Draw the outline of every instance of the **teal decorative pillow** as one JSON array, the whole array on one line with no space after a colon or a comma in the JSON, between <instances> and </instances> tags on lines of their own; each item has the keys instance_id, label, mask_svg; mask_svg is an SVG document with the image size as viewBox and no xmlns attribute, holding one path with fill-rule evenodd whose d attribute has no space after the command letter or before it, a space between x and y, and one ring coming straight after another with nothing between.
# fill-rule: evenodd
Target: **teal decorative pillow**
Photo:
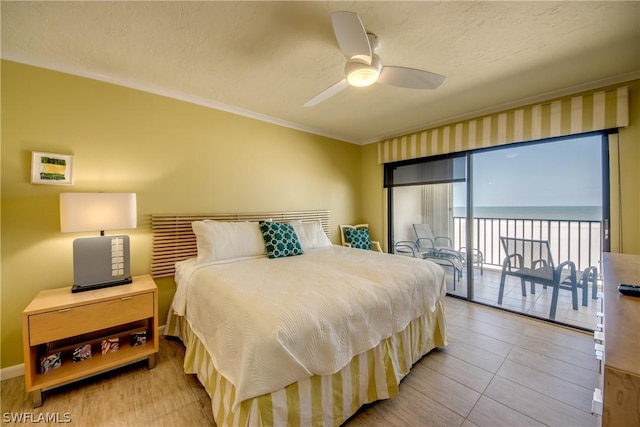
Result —
<instances>
[{"instance_id":1,"label":"teal decorative pillow","mask_svg":"<svg viewBox=\"0 0 640 427\"><path fill-rule=\"evenodd\" d=\"M260 228L265 244L267 253L269 258L275 258L299 255L303 253L298 237L292 225L287 223L282 223L266 221L259 221Z\"/></svg>"},{"instance_id":2,"label":"teal decorative pillow","mask_svg":"<svg viewBox=\"0 0 640 427\"><path fill-rule=\"evenodd\" d=\"M371 250L372 246L368 228L354 228L350 227L348 228L344 228L345 237L347 242L351 245L352 248Z\"/></svg>"}]
</instances>

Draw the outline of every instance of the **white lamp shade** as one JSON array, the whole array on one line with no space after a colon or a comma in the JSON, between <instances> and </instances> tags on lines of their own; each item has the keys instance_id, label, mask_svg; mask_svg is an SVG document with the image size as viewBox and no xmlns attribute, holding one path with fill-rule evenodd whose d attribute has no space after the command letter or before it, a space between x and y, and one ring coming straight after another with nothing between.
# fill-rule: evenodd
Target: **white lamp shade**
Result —
<instances>
[{"instance_id":1,"label":"white lamp shade","mask_svg":"<svg viewBox=\"0 0 640 427\"><path fill-rule=\"evenodd\" d=\"M136 228L137 222L136 193L60 193L60 226L62 232L73 232L98 231Z\"/></svg>"}]
</instances>

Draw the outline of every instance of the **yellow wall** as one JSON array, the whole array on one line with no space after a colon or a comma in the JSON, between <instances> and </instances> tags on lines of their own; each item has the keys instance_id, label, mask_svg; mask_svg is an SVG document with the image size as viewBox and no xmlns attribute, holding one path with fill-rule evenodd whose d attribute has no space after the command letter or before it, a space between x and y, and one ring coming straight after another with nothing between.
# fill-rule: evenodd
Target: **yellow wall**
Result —
<instances>
[{"instance_id":1,"label":"yellow wall","mask_svg":"<svg viewBox=\"0 0 640 427\"><path fill-rule=\"evenodd\" d=\"M630 103L629 114L630 125L619 130L620 194L621 204L617 207L620 211L620 220L611 218L614 223L619 223L621 227L619 234L620 244L620 253L640 254L640 80L636 80L629 85L629 95Z\"/></svg>"},{"instance_id":2,"label":"yellow wall","mask_svg":"<svg viewBox=\"0 0 640 427\"><path fill-rule=\"evenodd\" d=\"M2 60L2 106L1 295L1 368L22 363L21 311L40 290L71 285L72 279L72 240L90 233L62 234L59 229L59 192L136 192L138 205L138 229L125 231L131 238L131 266L133 275L149 273L151 245L149 218L150 213L197 212L250 212L274 210L330 209L332 213L332 241L339 242L338 224L355 222L360 219L359 198L361 184L360 161L361 147L354 145L139 91ZM30 185L31 151L74 154L74 186ZM173 279L158 280L162 325L174 291Z\"/></svg>"},{"instance_id":3,"label":"yellow wall","mask_svg":"<svg viewBox=\"0 0 640 427\"><path fill-rule=\"evenodd\" d=\"M619 129L619 151L620 203L611 207L612 213L612 251L618 251L623 253L640 254L640 79L629 83L629 116L630 126ZM386 240L387 229L386 225L387 199L386 192L381 191L383 175L383 166L377 164L378 154L378 144L371 144L363 147L362 158L363 199L361 201L361 211L367 215L373 233L378 235L384 247L388 248ZM611 184L617 187L617 176L611 176ZM618 188L611 188L612 197L618 193ZM377 187L367 187L372 182L376 183ZM612 174L617 172L612 169Z\"/></svg>"},{"instance_id":4,"label":"yellow wall","mask_svg":"<svg viewBox=\"0 0 640 427\"><path fill-rule=\"evenodd\" d=\"M59 230L58 196L60 192L136 192L138 199L138 229L126 231L131 237L133 275L149 273L151 249L149 218L150 213L330 209L332 213L332 241L339 242L338 224L369 222L374 239L386 244L386 192L382 187L382 166L378 164L377 143L362 147L122 87L2 60L1 112L2 136L1 159L1 368L22 363L21 312L39 290L71 285L72 277L72 240L85 234L62 234ZM630 84L630 126L620 130L621 213L623 230L622 252L640 254L640 80ZM30 185L31 151L73 154L75 158L75 182L73 186ZM173 279L158 280L162 324L174 291Z\"/></svg>"}]
</instances>

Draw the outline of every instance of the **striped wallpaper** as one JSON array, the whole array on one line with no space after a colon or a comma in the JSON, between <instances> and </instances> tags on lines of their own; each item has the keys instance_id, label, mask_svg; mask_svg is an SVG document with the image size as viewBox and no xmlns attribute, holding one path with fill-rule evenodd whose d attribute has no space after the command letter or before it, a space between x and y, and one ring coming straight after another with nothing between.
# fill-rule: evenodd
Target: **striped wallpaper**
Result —
<instances>
[{"instance_id":1,"label":"striped wallpaper","mask_svg":"<svg viewBox=\"0 0 640 427\"><path fill-rule=\"evenodd\" d=\"M464 151L511 143L520 142L628 126L628 86L558 100L493 114L487 116L426 130L387 140L378 143L378 164Z\"/></svg>"}]
</instances>

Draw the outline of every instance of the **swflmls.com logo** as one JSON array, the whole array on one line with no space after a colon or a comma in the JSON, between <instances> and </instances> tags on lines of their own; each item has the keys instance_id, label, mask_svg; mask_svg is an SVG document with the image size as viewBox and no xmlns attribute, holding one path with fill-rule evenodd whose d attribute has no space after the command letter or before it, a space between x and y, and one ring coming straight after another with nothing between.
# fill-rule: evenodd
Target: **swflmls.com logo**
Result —
<instances>
[{"instance_id":1,"label":"swflmls.com logo","mask_svg":"<svg viewBox=\"0 0 640 427\"><path fill-rule=\"evenodd\" d=\"M71 423L71 413L37 413L23 412L21 413L3 413L3 422L6 423Z\"/></svg>"}]
</instances>

